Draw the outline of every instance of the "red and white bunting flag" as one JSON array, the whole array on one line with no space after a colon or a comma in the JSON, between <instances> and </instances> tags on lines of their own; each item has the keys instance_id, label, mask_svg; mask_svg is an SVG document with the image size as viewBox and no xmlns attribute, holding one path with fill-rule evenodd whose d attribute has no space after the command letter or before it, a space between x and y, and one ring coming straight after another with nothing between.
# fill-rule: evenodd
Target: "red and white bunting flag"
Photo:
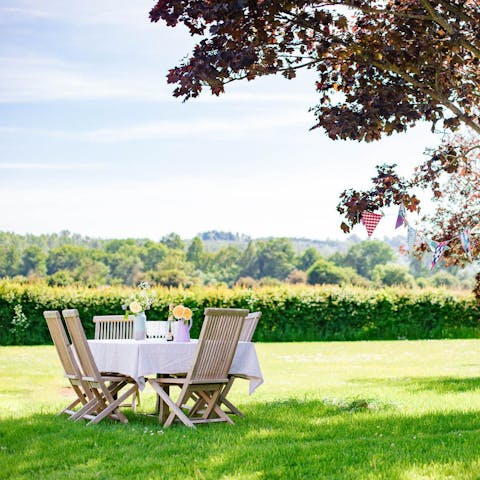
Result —
<instances>
[{"instance_id":1,"label":"red and white bunting flag","mask_svg":"<svg viewBox=\"0 0 480 480\"><path fill-rule=\"evenodd\" d=\"M382 217L382 215L376 213L364 211L361 215L361 221L363 225L365 225L367 232L368 236L370 237L375 229L379 222Z\"/></svg>"}]
</instances>

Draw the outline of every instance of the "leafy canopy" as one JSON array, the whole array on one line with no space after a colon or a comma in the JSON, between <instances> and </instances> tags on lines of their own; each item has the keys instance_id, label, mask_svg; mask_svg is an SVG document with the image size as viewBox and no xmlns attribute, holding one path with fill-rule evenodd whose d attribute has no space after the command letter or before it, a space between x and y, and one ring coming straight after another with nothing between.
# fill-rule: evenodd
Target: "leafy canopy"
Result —
<instances>
[{"instance_id":1,"label":"leafy canopy","mask_svg":"<svg viewBox=\"0 0 480 480\"><path fill-rule=\"evenodd\" d=\"M245 78L252 80L256 77L280 73L288 79L294 78L298 69L309 69L315 72L318 103L313 109L315 116L314 128L323 127L332 139L377 140L384 134L404 131L422 119L435 126L440 120L446 128L455 129L462 122L480 134L478 111L480 95L479 83L480 39L478 32L480 14L478 2L473 0L356 0L319 2L299 0L239 0L228 2L216 0L159 0L149 14L152 22L163 20L168 26L185 25L199 40L190 56L168 72L168 82L176 84L174 95L187 99L198 96L205 86L215 95L223 94L226 83Z\"/></svg>"}]
</instances>

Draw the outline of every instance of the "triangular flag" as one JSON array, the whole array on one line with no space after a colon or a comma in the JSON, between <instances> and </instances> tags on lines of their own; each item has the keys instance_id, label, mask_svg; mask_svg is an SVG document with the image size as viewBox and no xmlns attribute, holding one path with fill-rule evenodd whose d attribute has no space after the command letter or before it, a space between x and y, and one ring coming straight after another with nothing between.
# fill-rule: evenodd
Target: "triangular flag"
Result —
<instances>
[{"instance_id":1,"label":"triangular flag","mask_svg":"<svg viewBox=\"0 0 480 480\"><path fill-rule=\"evenodd\" d=\"M404 225L405 221L406 213L406 209L404 205L402 205L404 204L400 205L398 214L395 227L396 229L403 225Z\"/></svg>"},{"instance_id":2,"label":"triangular flag","mask_svg":"<svg viewBox=\"0 0 480 480\"><path fill-rule=\"evenodd\" d=\"M383 215L365 211L361 213L361 222L365 225L367 232L368 236L370 237L375 229Z\"/></svg>"},{"instance_id":3,"label":"triangular flag","mask_svg":"<svg viewBox=\"0 0 480 480\"><path fill-rule=\"evenodd\" d=\"M438 243L435 249L432 261L431 268L432 270L436 264L443 254L449 242L448 241L444 241L442 242L438 242Z\"/></svg>"},{"instance_id":4,"label":"triangular flag","mask_svg":"<svg viewBox=\"0 0 480 480\"><path fill-rule=\"evenodd\" d=\"M463 230L465 231L460 232L459 236L464 250L471 259L471 250L470 233L469 229Z\"/></svg>"},{"instance_id":5,"label":"triangular flag","mask_svg":"<svg viewBox=\"0 0 480 480\"><path fill-rule=\"evenodd\" d=\"M414 248L417 236L417 230L412 227L409 224L408 227L407 238L407 242L408 248L410 253L412 253Z\"/></svg>"},{"instance_id":6,"label":"triangular flag","mask_svg":"<svg viewBox=\"0 0 480 480\"><path fill-rule=\"evenodd\" d=\"M429 239L425 237L425 240L427 244L433 253L434 252L435 252L437 248L438 244L437 242L431 239Z\"/></svg>"}]
</instances>

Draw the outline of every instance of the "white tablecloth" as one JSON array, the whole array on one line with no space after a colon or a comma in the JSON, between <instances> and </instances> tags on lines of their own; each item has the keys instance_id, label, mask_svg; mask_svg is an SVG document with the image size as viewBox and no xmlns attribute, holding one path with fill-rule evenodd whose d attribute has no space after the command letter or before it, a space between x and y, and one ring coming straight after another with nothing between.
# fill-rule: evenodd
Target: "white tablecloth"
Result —
<instances>
[{"instance_id":1,"label":"white tablecloth","mask_svg":"<svg viewBox=\"0 0 480 480\"><path fill-rule=\"evenodd\" d=\"M117 340L89 340L88 342L97 365L100 371L121 373L132 377L138 384L141 390L145 385L145 376L159 374L170 374L186 372L190 369L196 351L197 341L186 343L167 342L161 339L148 339L141 341L121 339ZM249 394L253 393L255 389L263 383L263 378L256 352L254 342L239 342L229 373L243 376L249 380Z\"/></svg>"}]
</instances>

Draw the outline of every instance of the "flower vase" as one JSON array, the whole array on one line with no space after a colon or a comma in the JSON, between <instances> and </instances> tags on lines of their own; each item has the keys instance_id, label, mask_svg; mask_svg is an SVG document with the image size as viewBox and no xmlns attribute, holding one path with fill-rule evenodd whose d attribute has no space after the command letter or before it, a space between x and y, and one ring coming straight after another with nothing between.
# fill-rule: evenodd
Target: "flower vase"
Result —
<instances>
[{"instance_id":1,"label":"flower vase","mask_svg":"<svg viewBox=\"0 0 480 480\"><path fill-rule=\"evenodd\" d=\"M183 320L179 320L177 323L177 327L174 339L175 342L186 342L186 343L190 342L190 330L192 325L192 321L190 318L190 320L186 322Z\"/></svg>"},{"instance_id":2,"label":"flower vase","mask_svg":"<svg viewBox=\"0 0 480 480\"><path fill-rule=\"evenodd\" d=\"M146 336L146 316L144 312L139 312L141 313L136 314L134 321L134 339L137 340L145 340Z\"/></svg>"}]
</instances>

